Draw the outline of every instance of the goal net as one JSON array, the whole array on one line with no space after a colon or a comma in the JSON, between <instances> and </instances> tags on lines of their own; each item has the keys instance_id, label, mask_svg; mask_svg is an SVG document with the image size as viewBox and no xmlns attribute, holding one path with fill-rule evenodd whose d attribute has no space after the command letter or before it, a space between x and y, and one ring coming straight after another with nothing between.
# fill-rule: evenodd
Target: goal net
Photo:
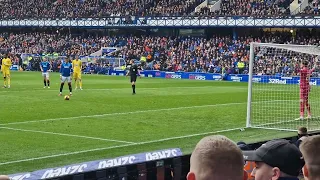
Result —
<instances>
[{"instance_id":1,"label":"goal net","mask_svg":"<svg viewBox=\"0 0 320 180\"><path fill-rule=\"evenodd\" d=\"M315 131L320 130L320 84L319 71L320 65L312 74L310 80L310 91L308 97L308 103L311 108L311 117L308 118L308 112L304 102L300 103L300 66L302 62L308 60L310 69L319 62L320 48L316 46L302 45L279 44L265 43L251 43L250 48L248 90L247 127L269 129L296 131L300 127L306 127L311 131ZM304 108L304 118L300 120L300 104Z\"/></svg>"}]
</instances>

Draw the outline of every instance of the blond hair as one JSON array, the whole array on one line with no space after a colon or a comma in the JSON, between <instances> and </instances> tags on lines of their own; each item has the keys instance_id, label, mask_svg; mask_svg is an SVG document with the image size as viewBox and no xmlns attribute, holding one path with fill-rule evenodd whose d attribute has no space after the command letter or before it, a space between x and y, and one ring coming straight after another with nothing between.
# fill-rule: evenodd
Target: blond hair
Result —
<instances>
[{"instance_id":1,"label":"blond hair","mask_svg":"<svg viewBox=\"0 0 320 180\"><path fill-rule=\"evenodd\" d=\"M320 152L318 152L320 149L320 135L315 135L306 138L303 140L300 146L300 149L302 153L305 160L309 176L308 176L310 180L315 179L320 179L320 157L318 153Z\"/></svg>"},{"instance_id":2,"label":"blond hair","mask_svg":"<svg viewBox=\"0 0 320 180\"><path fill-rule=\"evenodd\" d=\"M194 150L191 156L190 165L190 171L194 172L197 180L233 180L243 180L243 171L244 161L242 152L233 141L224 136L218 135L211 136L205 137L199 141Z\"/></svg>"},{"instance_id":3,"label":"blond hair","mask_svg":"<svg viewBox=\"0 0 320 180\"><path fill-rule=\"evenodd\" d=\"M10 180L10 178L9 177L4 175L0 175L0 180Z\"/></svg>"}]
</instances>

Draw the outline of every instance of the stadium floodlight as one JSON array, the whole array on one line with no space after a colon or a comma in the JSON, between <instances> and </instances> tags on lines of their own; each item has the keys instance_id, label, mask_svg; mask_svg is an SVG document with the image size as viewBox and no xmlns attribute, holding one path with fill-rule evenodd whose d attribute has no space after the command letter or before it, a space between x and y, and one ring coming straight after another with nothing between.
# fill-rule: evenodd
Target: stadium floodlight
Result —
<instances>
[{"instance_id":1,"label":"stadium floodlight","mask_svg":"<svg viewBox=\"0 0 320 180\"><path fill-rule=\"evenodd\" d=\"M300 77L299 79L300 64L304 61L308 61L310 68L314 65L319 63L320 48L316 46L308 45L276 44L270 43L261 43L253 42L250 46L249 71L248 84L248 97L247 112L246 127L292 131L296 131L298 127L303 126L307 127L311 131L316 131L320 130L320 79L313 76L319 76L316 71L310 79L310 85L311 89L308 98L308 102L311 107L311 118L307 118L307 110L305 110L304 119L300 119ZM319 72L320 65L316 68Z\"/></svg>"}]
</instances>

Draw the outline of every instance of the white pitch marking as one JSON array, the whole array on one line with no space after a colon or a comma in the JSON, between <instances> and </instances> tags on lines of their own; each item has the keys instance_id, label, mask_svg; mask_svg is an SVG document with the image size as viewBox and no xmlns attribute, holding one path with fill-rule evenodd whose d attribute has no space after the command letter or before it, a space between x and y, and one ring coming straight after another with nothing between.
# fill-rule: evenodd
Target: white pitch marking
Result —
<instances>
[{"instance_id":1,"label":"white pitch marking","mask_svg":"<svg viewBox=\"0 0 320 180\"><path fill-rule=\"evenodd\" d=\"M0 129L5 129L17 131L29 132L36 133L48 134L55 135L64 136L80 138L96 140L106 141L111 142L116 142L129 144L133 144L134 142L123 141L119 140L109 139L93 137L88 136L76 135L60 133L50 132L45 131L31 130L15 128L5 127L0 127Z\"/></svg>"},{"instance_id":2,"label":"white pitch marking","mask_svg":"<svg viewBox=\"0 0 320 180\"><path fill-rule=\"evenodd\" d=\"M26 159L12 161L4 162L0 162L0 166L5 165L18 163L31 161L45 159L57 157L73 155L84 153L99 151L113 149L125 147L127 147L139 145L150 144L160 142L173 140L186 138L191 137L199 136L203 135L214 134L219 133L226 132L243 129L244 128L233 128L235 129L230 129L217 131L209 132L194 134L187 135L183 136L179 136L161 139L149 141L142 142L130 144L121 145L113 146L102 148L91 149L87 150L71 152L69 153L65 153L53 155L39 157Z\"/></svg>"},{"instance_id":3,"label":"white pitch marking","mask_svg":"<svg viewBox=\"0 0 320 180\"><path fill-rule=\"evenodd\" d=\"M152 88L140 88L138 89L145 90L164 89L197 89L206 88L223 89L233 89L242 90L246 90L249 88L245 87L238 87L220 86L203 86L199 87L193 86L184 86L180 87L170 87ZM19 91L13 90L8 90L0 91L0 93L3 92L19 92L20 90L39 91L58 91L52 88L51 89L35 88L37 89L24 88L18 88ZM87 89L83 89L85 90L96 91L100 91L121 90L132 89L130 88L91 88ZM285 90L274 89L266 88L256 88L253 90L264 91L285 91L285 92L289 91L293 91L292 88Z\"/></svg>"},{"instance_id":4,"label":"white pitch marking","mask_svg":"<svg viewBox=\"0 0 320 180\"><path fill-rule=\"evenodd\" d=\"M34 123L51 121L66 120L85 118L102 117L109 116L120 115L135 114L151 112L167 111L176 110L187 109L198 108L211 107L222 106L239 105L248 103L246 102L240 102L238 103L233 103L217 104L209 105L191 106L182 107L170 108L160 109L146 110L134 111L130 112L112 113L103 114L95 115L77 116L72 117L56 118L39 120L27 121L18 122L6 123L0 124L0 126L12 125L21 124L25 124ZM269 101L251 102L253 103L272 102L278 102L278 101L278 100L272 100L273 101ZM279 100L279 101L282 101L284 100Z\"/></svg>"},{"instance_id":5,"label":"white pitch marking","mask_svg":"<svg viewBox=\"0 0 320 180\"><path fill-rule=\"evenodd\" d=\"M163 89L196 89L207 88L211 88L209 87L216 89L232 89L247 90L247 87L237 87L219 86L220 87L212 86L203 86L199 87L193 86L187 87L189 86L184 86L180 87L171 87L153 88L140 88L138 89L145 90ZM41 88L37 89L19 88L19 91L11 90L12 91L8 90L0 91L0 93L3 92L18 92L21 90L39 91L57 91L58 93L58 88L57 90L50 88L52 89L45 89ZM106 91L117 90L115 91L121 90L132 89L130 88L95 88L91 89L85 89L83 90L92 91ZM76 89L75 91L77 91Z\"/></svg>"}]
</instances>

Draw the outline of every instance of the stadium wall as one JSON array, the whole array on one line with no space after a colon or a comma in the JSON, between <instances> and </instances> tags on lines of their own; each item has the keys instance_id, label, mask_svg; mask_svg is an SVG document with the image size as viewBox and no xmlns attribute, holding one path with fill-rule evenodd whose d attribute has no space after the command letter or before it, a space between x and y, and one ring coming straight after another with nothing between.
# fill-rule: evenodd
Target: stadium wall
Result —
<instances>
[{"instance_id":1,"label":"stadium wall","mask_svg":"<svg viewBox=\"0 0 320 180\"><path fill-rule=\"evenodd\" d=\"M37 179L66 180L82 180L86 179L99 180L113 180L117 179L124 180L129 180L133 179L138 180L164 180L168 179L173 180L178 180L185 179L190 167L190 154L183 156L181 150L177 148L172 149L169 149L151 152L125 156L109 159L95 161L82 163L60 167L41 170L33 172L21 173L10 175L8 176L13 180L33 180ZM267 141L263 141L261 142L254 143L246 145L251 149L256 149ZM292 137L284 138L294 143L298 139L297 135ZM320 134L318 132L310 135Z\"/></svg>"},{"instance_id":2,"label":"stadium wall","mask_svg":"<svg viewBox=\"0 0 320 180\"><path fill-rule=\"evenodd\" d=\"M238 82L248 82L249 78L249 75L245 74L228 74L224 75L211 73L186 72L171 72L157 71L149 70L151 71L145 70L147 71L141 71L141 76L146 77L160 78L173 79L180 79L203 80L222 80ZM286 77L275 75L254 75L252 80L256 83L282 84L299 84L300 82L300 78L295 76L296 77ZM320 78L314 77L310 79L310 85L320 86ZM108 73L109 75L124 76L126 73L126 71L109 71Z\"/></svg>"}]
</instances>

